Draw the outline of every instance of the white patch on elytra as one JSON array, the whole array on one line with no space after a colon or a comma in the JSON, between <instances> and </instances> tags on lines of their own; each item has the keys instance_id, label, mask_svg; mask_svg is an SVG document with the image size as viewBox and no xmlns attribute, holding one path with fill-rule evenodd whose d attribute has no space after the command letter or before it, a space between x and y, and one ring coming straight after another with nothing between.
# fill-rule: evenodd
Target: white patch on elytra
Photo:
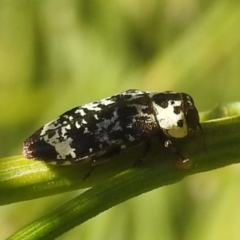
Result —
<instances>
[{"instance_id":1,"label":"white patch on elytra","mask_svg":"<svg viewBox=\"0 0 240 240\"><path fill-rule=\"evenodd\" d=\"M61 132L61 137L65 138L64 139L64 141L60 141L60 137L57 131L55 131L53 136L49 137L49 136L45 134L42 138L44 141L54 147L57 153L58 153L56 158L59 159L66 159L66 156L70 155L72 158L76 158L76 156L75 149L71 147L71 144L73 140L72 138L67 138L64 134L68 131L65 129L68 129L70 125L65 126L67 127L62 127ZM48 130L53 128L49 127Z\"/></svg>"},{"instance_id":2,"label":"white patch on elytra","mask_svg":"<svg viewBox=\"0 0 240 240\"><path fill-rule=\"evenodd\" d=\"M59 142L54 145L56 152L58 153L57 158L58 159L66 159L66 156L70 155L72 158L76 158L75 148L73 148L69 145L72 143L72 139L70 138L68 138L68 140L63 142Z\"/></svg>"},{"instance_id":3,"label":"white patch on elytra","mask_svg":"<svg viewBox=\"0 0 240 240\"><path fill-rule=\"evenodd\" d=\"M75 111L76 114L80 114L80 116L85 116L86 115L85 111L81 108L79 108L76 110Z\"/></svg>"},{"instance_id":4,"label":"white patch on elytra","mask_svg":"<svg viewBox=\"0 0 240 240\"><path fill-rule=\"evenodd\" d=\"M77 129L81 128L81 126L77 120L75 123L75 125Z\"/></svg>"},{"instance_id":5,"label":"white patch on elytra","mask_svg":"<svg viewBox=\"0 0 240 240\"><path fill-rule=\"evenodd\" d=\"M122 131L123 130L121 126L120 127L120 123L118 120L113 127L111 131L111 132L116 131Z\"/></svg>"},{"instance_id":6,"label":"white patch on elytra","mask_svg":"<svg viewBox=\"0 0 240 240\"><path fill-rule=\"evenodd\" d=\"M68 131L67 132L66 128L62 128L61 130L62 136L66 136L65 135Z\"/></svg>"},{"instance_id":7,"label":"white patch on elytra","mask_svg":"<svg viewBox=\"0 0 240 240\"><path fill-rule=\"evenodd\" d=\"M114 123L118 118L118 116L117 111L114 111L113 113L113 117L112 117L109 119L105 119L102 121L96 124L96 126L100 129L106 129L108 128L110 124Z\"/></svg>"},{"instance_id":8,"label":"white patch on elytra","mask_svg":"<svg viewBox=\"0 0 240 240\"><path fill-rule=\"evenodd\" d=\"M152 102L152 103L156 113L156 117L158 121L160 126L163 130L166 133L170 136L176 138L181 138L185 137L188 133L188 128L185 117L184 112L180 111L178 114L174 113L174 107L180 107L182 103L181 99L177 101L170 100L168 101L168 105L165 109L154 102ZM178 126L179 121L183 121L183 125L182 127Z\"/></svg>"},{"instance_id":9,"label":"white patch on elytra","mask_svg":"<svg viewBox=\"0 0 240 240\"><path fill-rule=\"evenodd\" d=\"M84 119L82 119L82 124L87 124L87 121Z\"/></svg>"},{"instance_id":10,"label":"white patch on elytra","mask_svg":"<svg viewBox=\"0 0 240 240\"><path fill-rule=\"evenodd\" d=\"M82 106L82 108L84 108L90 111L100 111L103 109L99 106L99 102L91 102L93 103L89 103Z\"/></svg>"},{"instance_id":11,"label":"white patch on elytra","mask_svg":"<svg viewBox=\"0 0 240 240\"><path fill-rule=\"evenodd\" d=\"M69 130L71 129L71 125L69 124L64 127Z\"/></svg>"},{"instance_id":12,"label":"white patch on elytra","mask_svg":"<svg viewBox=\"0 0 240 240\"><path fill-rule=\"evenodd\" d=\"M90 133L90 132L87 127L85 128L83 133L86 134L86 133Z\"/></svg>"},{"instance_id":13,"label":"white patch on elytra","mask_svg":"<svg viewBox=\"0 0 240 240\"><path fill-rule=\"evenodd\" d=\"M145 92L138 90L130 90L126 91L120 94L123 96L131 96L131 99L135 99L141 97L143 96L141 95L143 95L147 92Z\"/></svg>"},{"instance_id":14,"label":"white patch on elytra","mask_svg":"<svg viewBox=\"0 0 240 240\"><path fill-rule=\"evenodd\" d=\"M135 140L135 139L132 135L128 135L128 140L131 142Z\"/></svg>"},{"instance_id":15,"label":"white patch on elytra","mask_svg":"<svg viewBox=\"0 0 240 240\"><path fill-rule=\"evenodd\" d=\"M99 103L106 106L110 105L115 103L115 101L114 101L110 98L106 98L101 100L100 99Z\"/></svg>"},{"instance_id":16,"label":"white patch on elytra","mask_svg":"<svg viewBox=\"0 0 240 240\"><path fill-rule=\"evenodd\" d=\"M107 129L110 124L112 123L111 119L104 119L104 120L96 124L96 125L98 128L99 129Z\"/></svg>"},{"instance_id":17,"label":"white patch on elytra","mask_svg":"<svg viewBox=\"0 0 240 240\"><path fill-rule=\"evenodd\" d=\"M56 119L44 125L41 131L40 136L41 136L45 135L47 131L52 130L53 130L62 126L61 123L58 123L58 119Z\"/></svg>"},{"instance_id":18,"label":"white patch on elytra","mask_svg":"<svg viewBox=\"0 0 240 240\"><path fill-rule=\"evenodd\" d=\"M132 128L132 126L136 121L137 117L138 118L144 117L145 118L144 122L149 124L153 124L155 123L155 119L153 114L145 113L144 112L148 107L149 109L149 106L138 104L132 104L128 106L134 107L136 108L138 113L134 116L136 117L132 119L132 124L127 126L127 128Z\"/></svg>"}]
</instances>

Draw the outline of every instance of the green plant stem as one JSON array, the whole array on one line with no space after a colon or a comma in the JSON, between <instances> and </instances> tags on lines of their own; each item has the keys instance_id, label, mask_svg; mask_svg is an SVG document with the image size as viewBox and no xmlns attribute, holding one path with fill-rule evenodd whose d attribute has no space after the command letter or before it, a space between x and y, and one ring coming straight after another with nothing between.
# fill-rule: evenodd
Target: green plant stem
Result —
<instances>
[{"instance_id":1,"label":"green plant stem","mask_svg":"<svg viewBox=\"0 0 240 240\"><path fill-rule=\"evenodd\" d=\"M95 186L82 194L52 211L20 231L8 239L52 239L108 209L131 198L165 185L177 182L187 176L197 173L215 169L240 162L240 117L231 117L223 119L215 120L208 122L202 124L206 142L207 149L204 149L203 140L200 131L195 132L189 137L181 140L175 141L177 147L185 157L189 158L192 165L190 168L189 163L179 165L169 150L160 146L158 141L153 141L153 147L145 163L132 168L133 159L137 159L136 153L136 149L124 153L108 162L103 164L96 169L87 181L82 180L83 174L88 167L83 167L84 171L81 170L77 180L73 176L73 172L76 168L67 167L64 171L59 168L50 168L41 163L34 162L30 164L38 164L34 173L30 171L31 178L35 178L35 183L31 183L31 179L28 182L28 187L35 184L39 184L37 197L44 196L52 190L55 194L60 188L60 192L67 191L78 187ZM7 184L10 192L17 188L24 188L24 182L16 186L17 176L12 184L15 186L11 189L11 178ZM30 195L34 192L31 187L24 191L28 196L24 198L31 199ZM19 192L13 200L25 200ZM18 158L18 161L26 162L27 160ZM65 189L67 181L69 188ZM13 157L12 161L17 161ZM13 202L12 198L8 201Z\"/></svg>"}]
</instances>

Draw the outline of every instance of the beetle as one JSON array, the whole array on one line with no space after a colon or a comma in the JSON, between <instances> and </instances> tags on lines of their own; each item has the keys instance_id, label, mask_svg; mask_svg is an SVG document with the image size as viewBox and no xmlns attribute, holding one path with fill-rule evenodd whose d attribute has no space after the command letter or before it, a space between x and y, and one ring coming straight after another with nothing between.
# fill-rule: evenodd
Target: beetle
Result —
<instances>
[{"instance_id":1,"label":"beetle","mask_svg":"<svg viewBox=\"0 0 240 240\"><path fill-rule=\"evenodd\" d=\"M184 138L193 130L201 126L199 122L199 115L191 96L185 93L180 93L171 91L159 92L148 92L132 89L109 97L74 108L64 113L54 120L46 124L30 136L23 144L23 154L30 159L39 159L51 164L68 164L81 163L90 161L95 165L107 160L112 156L119 153L123 150L142 143L147 143L143 155L145 156L149 149L149 143L153 137L158 136L166 148L169 147L175 152L183 158L174 147L171 142L171 138Z\"/></svg>"}]
</instances>

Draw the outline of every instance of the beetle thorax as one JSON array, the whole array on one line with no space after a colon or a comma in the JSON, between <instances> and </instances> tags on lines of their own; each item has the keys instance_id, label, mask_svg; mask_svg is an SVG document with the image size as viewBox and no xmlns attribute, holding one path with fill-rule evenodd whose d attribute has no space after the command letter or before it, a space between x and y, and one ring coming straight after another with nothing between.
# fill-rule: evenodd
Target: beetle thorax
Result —
<instances>
[{"instance_id":1,"label":"beetle thorax","mask_svg":"<svg viewBox=\"0 0 240 240\"><path fill-rule=\"evenodd\" d=\"M166 106L163 106L165 107L159 105L155 102L153 102L153 106L155 110L156 118L159 124L159 125L166 135L176 138L181 138L185 137L188 133L188 127L186 121L186 119L184 113L181 109L182 101L180 100L168 100Z\"/></svg>"}]
</instances>

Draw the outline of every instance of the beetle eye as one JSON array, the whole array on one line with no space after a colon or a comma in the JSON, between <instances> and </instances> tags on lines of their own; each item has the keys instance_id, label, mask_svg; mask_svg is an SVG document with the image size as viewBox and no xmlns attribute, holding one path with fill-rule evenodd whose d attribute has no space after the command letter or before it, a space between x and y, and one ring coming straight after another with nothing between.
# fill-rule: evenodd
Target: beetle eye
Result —
<instances>
[{"instance_id":1,"label":"beetle eye","mask_svg":"<svg viewBox=\"0 0 240 240\"><path fill-rule=\"evenodd\" d=\"M186 118L187 124L189 127L190 128L196 130L198 125L199 125L199 116L197 111L195 107L192 106L191 108L187 110L186 114Z\"/></svg>"}]
</instances>

